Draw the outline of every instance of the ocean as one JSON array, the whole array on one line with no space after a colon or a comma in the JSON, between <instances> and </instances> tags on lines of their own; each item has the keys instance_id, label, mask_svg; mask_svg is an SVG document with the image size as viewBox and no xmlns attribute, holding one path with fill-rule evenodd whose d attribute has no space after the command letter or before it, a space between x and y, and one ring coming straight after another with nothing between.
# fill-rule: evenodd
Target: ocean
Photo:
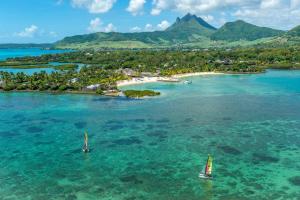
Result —
<instances>
[{"instance_id":1,"label":"ocean","mask_svg":"<svg viewBox=\"0 0 300 200\"><path fill-rule=\"evenodd\" d=\"M152 83L127 87L129 89L152 89L161 92L161 96L136 100L123 97L113 98L89 95L60 95L33 93L0 93L0 199L48 199L79 199L154 200L239 199L300 199L300 188L300 71L269 70L268 73L247 75L212 75L184 78L193 82L189 85L178 83ZM213 180L198 179L198 174L204 167L208 154L213 156ZM84 131L88 132L91 152L87 154L82 152Z\"/></svg>"}]
</instances>

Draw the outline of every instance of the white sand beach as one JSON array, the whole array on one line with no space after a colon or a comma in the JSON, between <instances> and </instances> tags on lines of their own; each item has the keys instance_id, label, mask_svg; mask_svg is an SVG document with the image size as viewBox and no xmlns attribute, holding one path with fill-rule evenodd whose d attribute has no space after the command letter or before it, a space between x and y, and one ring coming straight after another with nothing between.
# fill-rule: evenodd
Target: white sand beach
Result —
<instances>
[{"instance_id":1,"label":"white sand beach","mask_svg":"<svg viewBox=\"0 0 300 200\"><path fill-rule=\"evenodd\" d=\"M171 77L176 78L181 78L195 76L211 75L218 75L223 74L225 73L215 72L196 72L194 73L190 73L180 74L174 75Z\"/></svg>"},{"instance_id":2,"label":"white sand beach","mask_svg":"<svg viewBox=\"0 0 300 200\"><path fill-rule=\"evenodd\" d=\"M118 87L133 85L148 83L159 82L162 80L170 79L174 79L188 77L194 76L209 75L215 75L222 74L224 73L210 72L195 72L197 73L192 73L178 74L171 77L149 77L133 78L129 80L118 81L117 84Z\"/></svg>"}]
</instances>

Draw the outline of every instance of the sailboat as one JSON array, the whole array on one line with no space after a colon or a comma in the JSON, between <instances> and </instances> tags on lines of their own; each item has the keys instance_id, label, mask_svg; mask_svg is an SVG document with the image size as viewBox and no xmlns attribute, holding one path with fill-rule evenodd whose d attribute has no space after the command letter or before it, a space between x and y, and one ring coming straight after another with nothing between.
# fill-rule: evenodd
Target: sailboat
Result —
<instances>
[{"instance_id":1,"label":"sailboat","mask_svg":"<svg viewBox=\"0 0 300 200\"><path fill-rule=\"evenodd\" d=\"M85 132L84 137L84 141L83 150L82 148L83 152L88 153L89 152L88 141L88 134L89 133Z\"/></svg>"},{"instance_id":2,"label":"sailboat","mask_svg":"<svg viewBox=\"0 0 300 200\"><path fill-rule=\"evenodd\" d=\"M208 157L204 171L205 172L200 172L199 174L199 178L206 179L211 179L212 177L212 156L208 155Z\"/></svg>"}]
</instances>

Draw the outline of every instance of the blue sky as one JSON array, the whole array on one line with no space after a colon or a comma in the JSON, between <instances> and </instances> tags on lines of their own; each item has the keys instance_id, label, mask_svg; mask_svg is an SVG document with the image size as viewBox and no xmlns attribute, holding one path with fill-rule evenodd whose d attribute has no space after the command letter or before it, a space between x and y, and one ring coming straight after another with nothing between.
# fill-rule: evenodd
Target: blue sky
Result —
<instances>
[{"instance_id":1,"label":"blue sky","mask_svg":"<svg viewBox=\"0 0 300 200\"><path fill-rule=\"evenodd\" d=\"M257 25L266 26L286 30L300 24L300 0L2 0L0 8L0 43L25 43L32 42L36 43L53 42L68 36L79 34L83 34L100 31L109 32L111 31L130 32L163 30L173 23L178 15L180 17L189 12L200 16L213 25L219 27L228 21L233 21L237 19L242 19Z\"/></svg>"}]
</instances>

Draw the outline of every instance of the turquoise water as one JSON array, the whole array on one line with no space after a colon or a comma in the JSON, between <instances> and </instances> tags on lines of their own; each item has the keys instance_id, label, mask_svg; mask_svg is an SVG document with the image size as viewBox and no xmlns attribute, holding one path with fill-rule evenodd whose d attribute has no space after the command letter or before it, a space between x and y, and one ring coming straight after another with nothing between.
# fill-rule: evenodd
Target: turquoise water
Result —
<instances>
[{"instance_id":1,"label":"turquoise water","mask_svg":"<svg viewBox=\"0 0 300 200\"><path fill-rule=\"evenodd\" d=\"M30 56L40 56L46 54L54 54L61 53L70 52L70 50L50 50L35 48L31 48L27 49L0 49L0 61L9 58L19 57ZM3 69L0 68L0 71L10 72L15 73L22 72L29 75L43 71L50 73L56 70L53 69L51 68L44 68L24 69L15 69L11 68Z\"/></svg>"},{"instance_id":2,"label":"turquoise water","mask_svg":"<svg viewBox=\"0 0 300 200\"><path fill-rule=\"evenodd\" d=\"M155 83L132 87L160 90L163 94L159 97L140 100L130 100L123 98L110 98L87 95L55 95L24 93L0 93L0 199L83 199L119 199L123 200L156 199L161 200L232 199L299 199L300 195L300 132L300 71L270 71L266 74L252 75L220 75L186 78L193 81L192 85ZM212 154L214 159L213 180L199 180L198 173L203 168L208 154ZM84 129L89 132L91 151L88 155L81 152Z\"/></svg>"},{"instance_id":3,"label":"turquoise water","mask_svg":"<svg viewBox=\"0 0 300 200\"><path fill-rule=\"evenodd\" d=\"M29 56L40 56L46 54L52 54L61 53L70 52L70 50L53 50L34 48L27 48L23 49L21 48L19 49L0 49L0 60L4 60L8 58L20 57Z\"/></svg>"}]
</instances>

